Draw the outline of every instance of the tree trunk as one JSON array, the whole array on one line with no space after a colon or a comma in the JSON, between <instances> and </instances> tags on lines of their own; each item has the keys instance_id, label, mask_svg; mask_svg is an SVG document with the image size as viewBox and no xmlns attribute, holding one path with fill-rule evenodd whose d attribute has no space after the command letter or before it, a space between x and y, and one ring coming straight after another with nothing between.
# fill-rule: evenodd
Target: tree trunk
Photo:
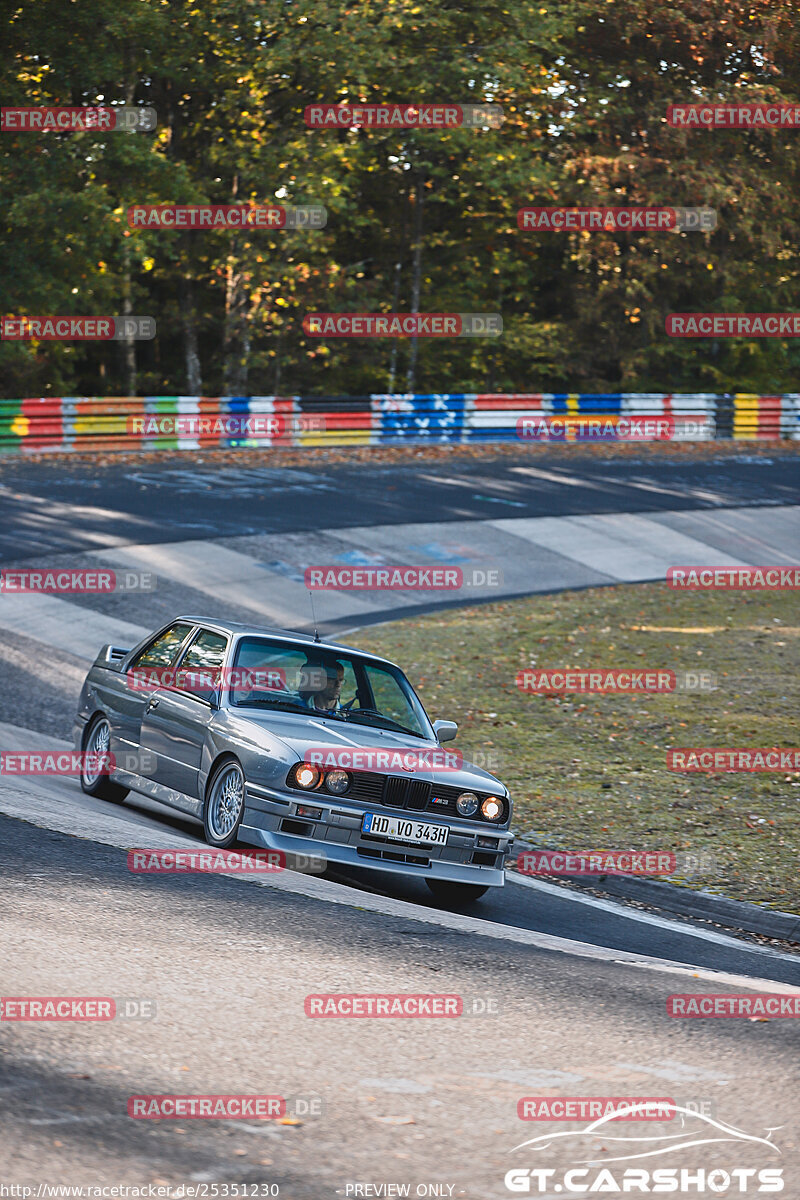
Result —
<instances>
[{"instance_id":1,"label":"tree trunk","mask_svg":"<svg viewBox=\"0 0 800 1200\"><path fill-rule=\"evenodd\" d=\"M136 344L133 336L126 336L124 340L125 387L127 396L135 397L137 391L137 369ZM123 279L123 315L128 318L132 313L130 258L130 244L128 238L123 238L123 258L124 262Z\"/></svg>"},{"instance_id":2,"label":"tree trunk","mask_svg":"<svg viewBox=\"0 0 800 1200\"><path fill-rule=\"evenodd\" d=\"M184 336L184 346L187 394L191 396L200 396L202 392L202 374L199 354L193 284L190 276L182 276L180 283L181 313Z\"/></svg>"},{"instance_id":3,"label":"tree trunk","mask_svg":"<svg viewBox=\"0 0 800 1200\"><path fill-rule=\"evenodd\" d=\"M243 284L242 273L238 266L236 254L236 234L230 237L230 247L226 268L225 315L223 347L224 351L224 387L227 395L247 395L248 371L249 336L245 333L247 300ZM238 175L233 178L232 193L232 203L236 202L238 191Z\"/></svg>"},{"instance_id":4,"label":"tree trunk","mask_svg":"<svg viewBox=\"0 0 800 1200\"><path fill-rule=\"evenodd\" d=\"M412 291L411 312L415 314L419 312L421 288L423 233L423 211L424 177L418 176L415 188L414 239L412 258ZM406 386L409 393L413 393L416 385L416 372L418 352L418 339L415 335L411 340Z\"/></svg>"}]
</instances>

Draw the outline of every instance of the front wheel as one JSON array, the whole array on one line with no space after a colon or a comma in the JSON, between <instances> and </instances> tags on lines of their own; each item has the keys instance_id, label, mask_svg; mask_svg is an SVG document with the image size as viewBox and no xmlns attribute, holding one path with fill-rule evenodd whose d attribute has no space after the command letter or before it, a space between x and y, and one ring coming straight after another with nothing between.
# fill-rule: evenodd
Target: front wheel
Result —
<instances>
[{"instance_id":1,"label":"front wheel","mask_svg":"<svg viewBox=\"0 0 800 1200\"><path fill-rule=\"evenodd\" d=\"M101 715L94 719L85 739L80 779L81 788L87 794L103 800L120 803L128 794L129 790L111 780L103 770L104 762L108 758L110 750L110 727L107 719Z\"/></svg>"},{"instance_id":2,"label":"front wheel","mask_svg":"<svg viewBox=\"0 0 800 1200\"><path fill-rule=\"evenodd\" d=\"M238 762L232 759L227 759L218 766L209 783L203 813L203 821L206 840L210 845L220 848L227 848L235 842L239 826L244 813L244 801L245 783L242 769Z\"/></svg>"},{"instance_id":3,"label":"front wheel","mask_svg":"<svg viewBox=\"0 0 800 1200\"><path fill-rule=\"evenodd\" d=\"M441 903L450 906L460 906L468 904L481 898L489 891L489 887L477 885L431 879L425 880L435 899Z\"/></svg>"}]
</instances>

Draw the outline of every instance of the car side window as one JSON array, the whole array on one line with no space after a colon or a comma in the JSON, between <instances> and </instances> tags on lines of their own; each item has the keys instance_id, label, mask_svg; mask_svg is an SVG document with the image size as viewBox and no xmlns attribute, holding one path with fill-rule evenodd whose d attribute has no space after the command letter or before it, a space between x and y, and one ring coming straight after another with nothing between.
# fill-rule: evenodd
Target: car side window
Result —
<instances>
[{"instance_id":1,"label":"car side window","mask_svg":"<svg viewBox=\"0 0 800 1200\"><path fill-rule=\"evenodd\" d=\"M224 635L208 630L202 630L190 646L181 660L176 676L176 687L181 690L188 691L206 701L210 701L219 688L220 673L223 665L228 642Z\"/></svg>"},{"instance_id":2,"label":"car side window","mask_svg":"<svg viewBox=\"0 0 800 1200\"><path fill-rule=\"evenodd\" d=\"M136 668L162 668L170 666L176 656L179 649L192 627L189 623L177 623L162 634L130 664L129 670Z\"/></svg>"},{"instance_id":3,"label":"car side window","mask_svg":"<svg viewBox=\"0 0 800 1200\"><path fill-rule=\"evenodd\" d=\"M366 672L373 695L376 708L390 719L410 728L421 736L424 734L421 724L400 684L393 674L379 668L367 666Z\"/></svg>"}]
</instances>

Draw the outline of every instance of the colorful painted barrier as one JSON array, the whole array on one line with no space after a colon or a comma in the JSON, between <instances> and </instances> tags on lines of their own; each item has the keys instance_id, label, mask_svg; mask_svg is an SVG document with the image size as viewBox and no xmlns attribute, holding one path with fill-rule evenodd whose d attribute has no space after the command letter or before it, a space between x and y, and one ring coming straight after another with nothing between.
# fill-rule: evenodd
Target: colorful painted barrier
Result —
<instances>
[{"instance_id":1,"label":"colorful painted barrier","mask_svg":"<svg viewBox=\"0 0 800 1200\"><path fill-rule=\"evenodd\" d=\"M768 396L741 393L723 397L708 393L615 393L611 394L531 393L373 394L364 396L315 396L193 397L189 396L28 398L0 401L0 452L40 453L44 451L190 449L268 446L314 447L406 443L514 442L520 437L520 422L525 418L556 419L566 431L566 440L575 440L575 427L580 416L604 417L609 428L631 416L669 416L673 440L800 438L800 393ZM241 419L261 418L257 432L250 436Z\"/></svg>"}]
</instances>

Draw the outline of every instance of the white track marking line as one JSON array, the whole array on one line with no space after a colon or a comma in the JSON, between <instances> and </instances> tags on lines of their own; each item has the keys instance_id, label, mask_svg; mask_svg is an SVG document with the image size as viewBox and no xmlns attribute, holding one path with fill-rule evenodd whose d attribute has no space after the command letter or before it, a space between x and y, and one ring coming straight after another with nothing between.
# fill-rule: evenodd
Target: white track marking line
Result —
<instances>
[{"instance_id":1,"label":"white track marking line","mask_svg":"<svg viewBox=\"0 0 800 1200\"><path fill-rule=\"evenodd\" d=\"M539 880L535 880L510 872L507 877L507 883L513 883L538 890L544 893L601 910L619 917L673 931L677 933L743 951L792 962L796 965L800 977L800 957L742 941L734 937L672 919L642 912L613 901L579 893Z\"/></svg>"},{"instance_id":2,"label":"white track marking line","mask_svg":"<svg viewBox=\"0 0 800 1200\"><path fill-rule=\"evenodd\" d=\"M145 627L105 615L97 611L45 593L31 593L25 594L3 593L0 597L0 628L70 653L92 662L104 643L113 643L131 649L149 632Z\"/></svg>"},{"instance_id":3,"label":"white track marking line","mask_svg":"<svg viewBox=\"0 0 800 1200\"><path fill-rule=\"evenodd\" d=\"M664 578L668 566L677 564L690 565L712 562L718 565L743 566L742 561L713 548L702 541L678 532L651 519L634 514L604 514L590 516L498 519L491 522L498 529L585 565L606 575L624 582Z\"/></svg>"},{"instance_id":4,"label":"white track marking line","mask_svg":"<svg viewBox=\"0 0 800 1200\"><path fill-rule=\"evenodd\" d=\"M362 892L349 886L288 871L266 879L239 874L224 874L238 881L402 919L550 951L620 965L632 965L757 991L792 995L800 994L800 990L776 981L732 974L606 947L496 923L462 914L424 908L395 898ZM0 812L31 824L120 849L142 848L142 839L146 837L149 849L202 848L202 842L159 825L145 826L137 813L135 820L126 819L124 805L116 809L118 815L84 809L76 779L37 777L35 781L0 777ZM19 730L20 735L39 738L33 731ZM75 791L72 805L70 784Z\"/></svg>"}]
</instances>

